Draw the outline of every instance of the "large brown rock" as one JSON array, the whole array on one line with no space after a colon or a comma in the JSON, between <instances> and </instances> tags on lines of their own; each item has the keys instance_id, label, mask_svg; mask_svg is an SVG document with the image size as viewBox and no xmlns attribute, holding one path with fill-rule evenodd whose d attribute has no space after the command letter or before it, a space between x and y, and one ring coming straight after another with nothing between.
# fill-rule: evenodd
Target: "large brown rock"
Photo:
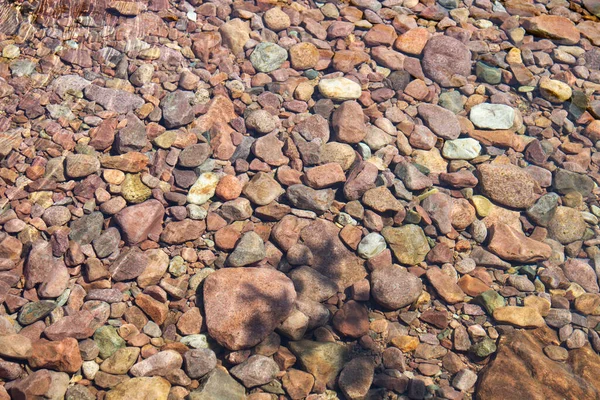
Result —
<instances>
[{"instance_id":1,"label":"large brown rock","mask_svg":"<svg viewBox=\"0 0 600 400\"><path fill-rule=\"evenodd\" d=\"M339 238L339 229L334 223L321 219L316 219L309 225L303 229L300 236L304 243L311 251L314 257L312 268L313 268L336 283L341 291L355 283L363 279L366 275L366 271L363 265L363 261L347 248Z\"/></svg>"},{"instance_id":2,"label":"large brown rock","mask_svg":"<svg viewBox=\"0 0 600 400\"><path fill-rule=\"evenodd\" d=\"M489 229L490 241L487 248L504 260L529 263L546 260L552 255L552 249L549 245L530 238L506 224L497 222Z\"/></svg>"},{"instance_id":3,"label":"large brown rock","mask_svg":"<svg viewBox=\"0 0 600 400\"><path fill-rule=\"evenodd\" d=\"M483 369L479 377L476 395L477 400L561 400L600 399L600 377L595 373L600 367L600 357L588 346L570 351L568 360L566 364L553 361L544 354L543 348L548 345L559 345L555 332L545 327L530 331L517 330L500 338L496 358Z\"/></svg>"},{"instance_id":4,"label":"large brown rock","mask_svg":"<svg viewBox=\"0 0 600 400\"><path fill-rule=\"evenodd\" d=\"M463 43L449 36L435 36L428 41L423 51L423 57L422 64L423 72L431 79L444 87L449 87L462 86L461 82L471 73L471 52Z\"/></svg>"},{"instance_id":5,"label":"large brown rock","mask_svg":"<svg viewBox=\"0 0 600 400\"><path fill-rule=\"evenodd\" d=\"M121 232L124 239L129 245L136 244L146 239L150 236L157 238L162 230L162 223L164 216L165 210L161 203L157 200L152 199L142 203L125 208L115 215L114 219L117 225L121 228Z\"/></svg>"},{"instance_id":6,"label":"large brown rock","mask_svg":"<svg viewBox=\"0 0 600 400\"><path fill-rule=\"evenodd\" d=\"M222 345L231 350L238 350L252 347L259 343L271 333L283 322L292 310L296 299L296 293L292 281L282 273L275 270L263 268L225 268L217 271L206 278L203 291L206 323L209 335Z\"/></svg>"},{"instance_id":7,"label":"large brown rock","mask_svg":"<svg viewBox=\"0 0 600 400\"><path fill-rule=\"evenodd\" d=\"M492 200L502 205L514 208L526 208L532 206L538 197L535 193L539 191L539 186L532 176L522 169L514 165L509 165L484 164L478 167L479 180L479 184L483 193Z\"/></svg>"}]
</instances>

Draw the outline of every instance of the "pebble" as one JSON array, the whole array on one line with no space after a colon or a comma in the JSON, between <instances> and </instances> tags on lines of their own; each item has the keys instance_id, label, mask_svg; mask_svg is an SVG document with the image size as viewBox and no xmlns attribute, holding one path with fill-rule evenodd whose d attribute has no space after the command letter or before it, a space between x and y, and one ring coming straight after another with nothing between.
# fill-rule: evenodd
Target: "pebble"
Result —
<instances>
[{"instance_id":1,"label":"pebble","mask_svg":"<svg viewBox=\"0 0 600 400\"><path fill-rule=\"evenodd\" d=\"M345 77L338 78L320 79L318 86L320 92L324 97L338 101L342 101L358 99L362 93L361 86L355 82Z\"/></svg>"},{"instance_id":2,"label":"pebble","mask_svg":"<svg viewBox=\"0 0 600 400\"><path fill-rule=\"evenodd\" d=\"M494 130L509 129L514 125L516 114L514 109L507 105L501 104L481 103L471 108L469 115L470 121L476 126L481 129L492 129Z\"/></svg>"}]
</instances>

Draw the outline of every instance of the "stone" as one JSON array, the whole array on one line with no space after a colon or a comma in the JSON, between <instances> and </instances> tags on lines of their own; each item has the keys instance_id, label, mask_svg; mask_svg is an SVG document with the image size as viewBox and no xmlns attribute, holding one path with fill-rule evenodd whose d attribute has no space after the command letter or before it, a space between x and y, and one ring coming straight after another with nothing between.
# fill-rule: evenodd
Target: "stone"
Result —
<instances>
[{"instance_id":1,"label":"stone","mask_svg":"<svg viewBox=\"0 0 600 400\"><path fill-rule=\"evenodd\" d=\"M265 110L257 110L252 112L246 117L245 122L247 127L261 134L265 134L269 133L274 130L277 126L277 118Z\"/></svg>"},{"instance_id":2,"label":"stone","mask_svg":"<svg viewBox=\"0 0 600 400\"><path fill-rule=\"evenodd\" d=\"M342 392L347 399L360 399L365 398L370 388L373 381L374 371L373 361L367 357L358 357L347 363L341 372L338 383Z\"/></svg>"},{"instance_id":3,"label":"stone","mask_svg":"<svg viewBox=\"0 0 600 400\"><path fill-rule=\"evenodd\" d=\"M238 400L246 400L246 393L243 386L240 384L226 372L223 368L217 367L202 379L198 388L192 391L188 396L190 400L210 400L215 399Z\"/></svg>"},{"instance_id":4,"label":"stone","mask_svg":"<svg viewBox=\"0 0 600 400\"><path fill-rule=\"evenodd\" d=\"M594 183L590 177L586 175L562 169L557 169L553 176L552 185L558 193L565 195L573 191L579 192L584 197L589 196L594 187Z\"/></svg>"},{"instance_id":5,"label":"stone","mask_svg":"<svg viewBox=\"0 0 600 400\"><path fill-rule=\"evenodd\" d=\"M570 99L572 95L572 91L571 87L567 84L558 80L550 79L547 77L543 77L540 79L539 86L540 92L543 98L551 102L556 103L562 103Z\"/></svg>"},{"instance_id":6,"label":"stone","mask_svg":"<svg viewBox=\"0 0 600 400\"><path fill-rule=\"evenodd\" d=\"M366 135L366 126L364 122L364 114L361 106L356 101L346 101L337 108L333 114L332 119L332 126L336 139L341 142L348 143L357 143L364 139Z\"/></svg>"},{"instance_id":7,"label":"stone","mask_svg":"<svg viewBox=\"0 0 600 400\"><path fill-rule=\"evenodd\" d=\"M430 248L422 229L418 225L409 224L398 228L386 227L380 232L384 238L400 263L410 265L416 265L424 260Z\"/></svg>"},{"instance_id":8,"label":"stone","mask_svg":"<svg viewBox=\"0 0 600 400\"><path fill-rule=\"evenodd\" d=\"M346 177L344 171L339 163L334 162L332 163L328 163L308 169L305 173L304 177L307 185L315 189L323 189L346 181Z\"/></svg>"},{"instance_id":9,"label":"stone","mask_svg":"<svg viewBox=\"0 0 600 400\"><path fill-rule=\"evenodd\" d=\"M514 109L508 105L500 104L482 103L472 107L470 111L469 118L475 126L481 129L491 129L496 130L507 129L511 129L515 122L516 113Z\"/></svg>"},{"instance_id":10,"label":"stone","mask_svg":"<svg viewBox=\"0 0 600 400\"><path fill-rule=\"evenodd\" d=\"M0 335L0 356L5 357L17 359L26 359L30 357L33 351L32 342L27 336L16 334L10 334L6 335Z\"/></svg>"},{"instance_id":11,"label":"stone","mask_svg":"<svg viewBox=\"0 0 600 400\"><path fill-rule=\"evenodd\" d=\"M305 340L289 342L289 347L305 370L313 375L317 383L325 384L334 380L340 372L349 359L350 354L346 347L337 343L329 342L320 342Z\"/></svg>"},{"instance_id":12,"label":"stone","mask_svg":"<svg viewBox=\"0 0 600 400\"><path fill-rule=\"evenodd\" d=\"M242 363L237 365L231 369L231 374L236 378L241 381L246 388L250 388L266 384L273 380L279 372L279 368L276 362L271 358L260 355L253 355Z\"/></svg>"},{"instance_id":13,"label":"stone","mask_svg":"<svg viewBox=\"0 0 600 400\"><path fill-rule=\"evenodd\" d=\"M182 150L179 155L178 164L182 166L182 167L191 168L197 167L203 164L207 160L211 153L211 150L209 145L205 143L200 143L189 146Z\"/></svg>"},{"instance_id":14,"label":"stone","mask_svg":"<svg viewBox=\"0 0 600 400\"><path fill-rule=\"evenodd\" d=\"M289 50L290 61L292 66L295 70L305 70L310 69L315 67L319 61L320 55L318 49L314 44L305 42L293 45Z\"/></svg>"},{"instance_id":15,"label":"stone","mask_svg":"<svg viewBox=\"0 0 600 400\"><path fill-rule=\"evenodd\" d=\"M97 172L100 168L100 162L97 157L93 155L79 154L69 154L66 158L65 172L69 178L79 178L84 177Z\"/></svg>"},{"instance_id":16,"label":"stone","mask_svg":"<svg viewBox=\"0 0 600 400\"><path fill-rule=\"evenodd\" d=\"M266 11L263 16L263 20L268 28L276 32L286 29L291 26L290 17L278 7L273 7Z\"/></svg>"},{"instance_id":17,"label":"stone","mask_svg":"<svg viewBox=\"0 0 600 400\"><path fill-rule=\"evenodd\" d=\"M297 184L288 187L286 191L286 195L292 206L302 209L312 211L321 214L328 210L334 199L334 192L330 189L316 190L301 184Z\"/></svg>"},{"instance_id":18,"label":"stone","mask_svg":"<svg viewBox=\"0 0 600 400\"><path fill-rule=\"evenodd\" d=\"M361 86L357 83L345 77L335 78L321 79L318 84L319 92L325 97L333 100L340 101L353 100L357 99L361 96L362 92Z\"/></svg>"},{"instance_id":19,"label":"stone","mask_svg":"<svg viewBox=\"0 0 600 400\"><path fill-rule=\"evenodd\" d=\"M481 150L481 146L477 140L470 138L464 138L466 139L445 140L443 148L442 153L445 158L453 160L471 160L475 158L480 154Z\"/></svg>"},{"instance_id":20,"label":"stone","mask_svg":"<svg viewBox=\"0 0 600 400\"><path fill-rule=\"evenodd\" d=\"M256 232L246 232L238 242L234 250L227 259L227 265L233 267L242 267L261 261L266 255L265 247L262 239Z\"/></svg>"},{"instance_id":21,"label":"stone","mask_svg":"<svg viewBox=\"0 0 600 400\"><path fill-rule=\"evenodd\" d=\"M561 267L564 273L566 278L573 282L577 283L588 292L593 293L598 293L600 290L598 284L598 279L596 273L587 260L571 258L566 261Z\"/></svg>"},{"instance_id":22,"label":"stone","mask_svg":"<svg viewBox=\"0 0 600 400\"><path fill-rule=\"evenodd\" d=\"M282 385L292 400L297 400L302 399L308 396L312 389L314 384L314 378L311 374L295 369L289 369L282 379Z\"/></svg>"},{"instance_id":23,"label":"stone","mask_svg":"<svg viewBox=\"0 0 600 400\"><path fill-rule=\"evenodd\" d=\"M189 190L187 197L187 202L191 204L200 205L204 204L214 196L217 185L218 185L219 179L217 175L211 172L205 172L200 175L194 184Z\"/></svg>"},{"instance_id":24,"label":"stone","mask_svg":"<svg viewBox=\"0 0 600 400\"><path fill-rule=\"evenodd\" d=\"M357 252L360 256L366 259L372 258L378 255L386 249L387 245L384 237L377 233L373 232L365 236L358 245Z\"/></svg>"},{"instance_id":25,"label":"stone","mask_svg":"<svg viewBox=\"0 0 600 400\"><path fill-rule=\"evenodd\" d=\"M243 51L243 47L250 37L249 35L251 31L248 22L245 22L238 18L234 18L219 27L219 32L222 36L223 44L232 50L233 54L237 54Z\"/></svg>"},{"instance_id":26,"label":"stone","mask_svg":"<svg viewBox=\"0 0 600 400\"><path fill-rule=\"evenodd\" d=\"M439 267L432 267L427 270L426 275L429 281L435 289L439 296L443 298L448 303L453 304L464 301L465 297L465 293L462 290L452 278L444 273Z\"/></svg>"},{"instance_id":27,"label":"stone","mask_svg":"<svg viewBox=\"0 0 600 400\"><path fill-rule=\"evenodd\" d=\"M361 280L367 275L363 265L363 261L347 248L345 244L339 238L340 230L334 223L321 219L316 219L307 226L303 227L300 233L300 237L304 245L310 250L314 257L312 267L314 269L334 282L341 291Z\"/></svg>"},{"instance_id":28,"label":"stone","mask_svg":"<svg viewBox=\"0 0 600 400\"><path fill-rule=\"evenodd\" d=\"M296 298L296 294L292 281L282 273L274 270L259 268L228 268L221 269L207 277L204 282L204 289L205 319L209 334L222 345L232 350L238 350L252 347L259 343L273 331L290 313ZM253 293L249 298L248 293Z\"/></svg>"},{"instance_id":29,"label":"stone","mask_svg":"<svg viewBox=\"0 0 600 400\"><path fill-rule=\"evenodd\" d=\"M515 208L526 208L531 206L537 198L536 191L538 188L538 184L525 170L513 165L505 165L483 164L478 167L479 183L484 194L492 200L502 205Z\"/></svg>"},{"instance_id":30,"label":"stone","mask_svg":"<svg viewBox=\"0 0 600 400\"><path fill-rule=\"evenodd\" d=\"M244 187L242 192L247 198L255 204L262 206L267 205L271 203L284 193L284 191L280 184L269 174L262 172L258 172Z\"/></svg>"},{"instance_id":31,"label":"stone","mask_svg":"<svg viewBox=\"0 0 600 400\"><path fill-rule=\"evenodd\" d=\"M556 209L552 218L547 226L549 237L554 239L563 244L568 244L578 240L582 239L585 233L587 226L581 214L578 210L568 207L559 206Z\"/></svg>"},{"instance_id":32,"label":"stone","mask_svg":"<svg viewBox=\"0 0 600 400\"><path fill-rule=\"evenodd\" d=\"M180 244L198 239L204 233L206 225L204 221L193 220L189 219L185 219L181 221L171 222L166 225L160 237L161 241L168 244Z\"/></svg>"},{"instance_id":33,"label":"stone","mask_svg":"<svg viewBox=\"0 0 600 400\"><path fill-rule=\"evenodd\" d=\"M428 127L439 137L450 140L457 139L460 134L461 130L459 122L454 113L451 111L436 105L428 104L420 104L418 107L419 116L423 119Z\"/></svg>"},{"instance_id":34,"label":"stone","mask_svg":"<svg viewBox=\"0 0 600 400\"><path fill-rule=\"evenodd\" d=\"M402 308L415 302L421 295L423 288L422 282L419 278L399 267L390 265L377 268L371 273L371 294L377 303L389 309L394 310Z\"/></svg>"},{"instance_id":35,"label":"stone","mask_svg":"<svg viewBox=\"0 0 600 400\"><path fill-rule=\"evenodd\" d=\"M558 344L557 336L543 327L532 331L515 330L501 339L496 357L482 372L478 380L478 395L485 399L497 400L504 399L509 400L526 398L559 399L571 396L575 398L584 398L595 395L597 380L591 373L599 361L598 356L588 346L573 351L568 361L568 366L550 359L544 354L543 349L547 344Z\"/></svg>"},{"instance_id":36,"label":"stone","mask_svg":"<svg viewBox=\"0 0 600 400\"><path fill-rule=\"evenodd\" d=\"M161 351L132 366L130 372L134 377L155 376L165 376L173 370L181 368L183 361L182 356L177 352L173 350L167 350L165 351Z\"/></svg>"},{"instance_id":37,"label":"stone","mask_svg":"<svg viewBox=\"0 0 600 400\"><path fill-rule=\"evenodd\" d=\"M104 360L100 366L101 370L107 373L121 375L126 374L135 363L140 353L140 349L136 347L126 347L118 349L115 353L105 360Z\"/></svg>"},{"instance_id":38,"label":"stone","mask_svg":"<svg viewBox=\"0 0 600 400\"><path fill-rule=\"evenodd\" d=\"M493 314L494 319L502 323L506 323L520 327L527 328L533 328L545 326L545 321L537 309L530 307L504 306L506 307L499 307L494 309Z\"/></svg>"},{"instance_id":39,"label":"stone","mask_svg":"<svg viewBox=\"0 0 600 400\"><path fill-rule=\"evenodd\" d=\"M260 72L268 73L280 68L283 63L288 59L288 54L286 50L276 44L269 42L262 42L257 45L250 56L250 60L254 68Z\"/></svg>"},{"instance_id":40,"label":"stone","mask_svg":"<svg viewBox=\"0 0 600 400\"><path fill-rule=\"evenodd\" d=\"M369 328L368 310L365 306L353 300L350 300L343 305L335 314L332 322L337 331L348 337L358 338L364 335L368 332Z\"/></svg>"},{"instance_id":41,"label":"stone","mask_svg":"<svg viewBox=\"0 0 600 400\"><path fill-rule=\"evenodd\" d=\"M207 349L195 349L187 351L183 356L185 371L190 378L195 379L201 378L213 370L214 370L217 364L217 359L214 351Z\"/></svg>"},{"instance_id":42,"label":"stone","mask_svg":"<svg viewBox=\"0 0 600 400\"><path fill-rule=\"evenodd\" d=\"M93 84L85 87L84 92L86 98L99 104L107 110L116 112L122 114L126 114L135 110L144 105L144 100L140 97L132 93L121 90L105 88Z\"/></svg>"},{"instance_id":43,"label":"stone","mask_svg":"<svg viewBox=\"0 0 600 400\"><path fill-rule=\"evenodd\" d=\"M454 377L452 381L452 386L457 389L463 391L467 391L473 387L477 381L477 374L469 369L463 369L457 373Z\"/></svg>"},{"instance_id":44,"label":"stone","mask_svg":"<svg viewBox=\"0 0 600 400\"><path fill-rule=\"evenodd\" d=\"M52 341L40 340L33 343L31 354L28 359L29 365L33 368L47 368L54 369L61 372L74 373L80 368L83 362L80 354L77 340L73 338L66 338L60 341Z\"/></svg>"},{"instance_id":45,"label":"stone","mask_svg":"<svg viewBox=\"0 0 600 400\"><path fill-rule=\"evenodd\" d=\"M557 43L567 45L577 45L580 39L580 32L568 18L556 15L540 15L538 16L524 19L521 25L528 33L541 37L548 38L556 41Z\"/></svg>"},{"instance_id":46,"label":"stone","mask_svg":"<svg viewBox=\"0 0 600 400\"><path fill-rule=\"evenodd\" d=\"M161 377L138 377L129 379L119 384L106 393L105 400L112 400L129 399L134 400L158 400L165 399L168 397L171 384L165 379Z\"/></svg>"},{"instance_id":47,"label":"stone","mask_svg":"<svg viewBox=\"0 0 600 400\"><path fill-rule=\"evenodd\" d=\"M101 327L96 330L93 336L94 341L97 345L99 349L99 353L101 358L106 359L113 355L118 349L126 347L126 343L118 334L115 329L111 326L106 325Z\"/></svg>"},{"instance_id":48,"label":"stone","mask_svg":"<svg viewBox=\"0 0 600 400\"><path fill-rule=\"evenodd\" d=\"M495 254L504 260L511 261L515 261L527 264L548 259L552 254L552 248L546 244L530 238L526 236L521 232L503 223L497 222L488 230L489 234L489 240L488 249Z\"/></svg>"},{"instance_id":49,"label":"stone","mask_svg":"<svg viewBox=\"0 0 600 400\"><path fill-rule=\"evenodd\" d=\"M422 68L424 73L431 79L439 84L443 87L451 87L462 86L461 81L455 76L466 77L471 73L471 53L467 47L459 41L449 36L440 35L432 37L427 43L423 50Z\"/></svg>"},{"instance_id":50,"label":"stone","mask_svg":"<svg viewBox=\"0 0 600 400\"><path fill-rule=\"evenodd\" d=\"M95 239L100 236L104 222L104 218L101 212L94 212L84 216L76 220L72 221L69 227L70 229L69 238L74 241L82 245L90 244Z\"/></svg>"},{"instance_id":51,"label":"stone","mask_svg":"<svg viewBox=\"0 0 600 400\"><path fill-rule=\"evenodd\" d=\"M145 240L151 235L155 237L159 235L162 230L162 222L164 218L165 209L158 200L151 199L139 204L127 207L123 209L114 216L114 220L119 227L124 240L128 245L134 245Z\"/></svg>"}]
</instances>

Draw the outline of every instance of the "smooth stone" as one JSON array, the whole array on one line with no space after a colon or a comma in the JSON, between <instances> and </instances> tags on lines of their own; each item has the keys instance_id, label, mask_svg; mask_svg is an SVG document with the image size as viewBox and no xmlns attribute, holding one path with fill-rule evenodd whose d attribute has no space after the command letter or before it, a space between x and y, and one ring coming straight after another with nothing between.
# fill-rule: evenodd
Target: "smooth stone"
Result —
<instances>
[{"instance_id":1,"label":"smooth stone","mask_svg":"<svg viewBox=\"0 0 600 400\"><path fill-rule=\"evenodd\" d=\"M509 129L513 126L515 119L515 111L512 107L502 104L481 103L471 108L469 116L472 123L479 128L484 129L500 130L501 129Z\"/></svg>"}]
</instances>

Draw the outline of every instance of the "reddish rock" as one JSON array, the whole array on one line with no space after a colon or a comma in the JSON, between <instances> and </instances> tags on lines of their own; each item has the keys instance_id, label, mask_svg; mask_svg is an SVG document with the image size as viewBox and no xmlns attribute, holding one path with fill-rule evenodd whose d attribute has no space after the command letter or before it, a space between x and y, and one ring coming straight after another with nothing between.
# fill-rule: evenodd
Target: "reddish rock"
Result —
<instances>
[{"instance_id":1,"label":"reddish rock","mask_svg":"<svg viewBox=\"0 0 600 400\"><path fill-rule=\"evenodd\" d=\"M40 340L33 343L31 356L27 359L29 364L32 368L45 368L54 369L58 371L72 373L76 372L81 366L83 362L80 354L77 340L73 338L66 338L61 341L51 342L52 341Z\"/></svg>"},{"instance_id":2,"label":"reddish rock","mask_svg":"<svg viewBox=\"0 0 600 400\"><path fill-rule=\"evenodd\" d=\"M119 227L123 238L130 246L141 242L145 240L151 235L156 240L162 231L162 226L165 210L161 203L156 200L152 199L142 203L125 208L115 215L114 220Z\"/></svg>"},{"instance_id":3,"label":"reddish rock","mask_svg":"<svg viewBox=\"0 0 600 400\"><path fill-rule=\"evenodd\" d=\"M548 259L552 254L552 249L549 245L527 237L521 232L503 223L497 222L489 228L489 240L488 249L503 259L509 261L515 261L523 263L532 263Z\"/></svg>"},{"instance_id":4,"label":"reddish rock","mask_svg":"<svg viewBox=\"0 0 600 400\"><path fill-rule=\"evenodd\" d=\"M364 122L364 114L361 106L356 101L346 101L339 106L333 114L332 119L332 125L336 140L345 143L357 143L364 139L366 135L366 126Z\"/></svg>"},{"instance_id":5,"label":"reddish rock","mask_svg":"<svg viewBox=\"0 0 600 400\"><path fill-rule=\"evenodd\" d=\"M368 309L363 305L351 299L350 301L346 302L334 316L333 321L333 326L341 333L346 336L354 338L358 338L366 334L369 329Z\"/></svg>"},{"instance_id":6,"label":"reddish rock","mask_svg":"<svg viewBox=\"0 0 600 400\"><path fill-rule=\"evenodd\" d=\"M209 275L205 280L203 291L206 323L210 336L222 345L231 350L238 350L252 347L259 343L273 331L291 313L296 298L296 294L292 281L279 271L260 268L226 268Z\"/></svg>"}]
</instances>

